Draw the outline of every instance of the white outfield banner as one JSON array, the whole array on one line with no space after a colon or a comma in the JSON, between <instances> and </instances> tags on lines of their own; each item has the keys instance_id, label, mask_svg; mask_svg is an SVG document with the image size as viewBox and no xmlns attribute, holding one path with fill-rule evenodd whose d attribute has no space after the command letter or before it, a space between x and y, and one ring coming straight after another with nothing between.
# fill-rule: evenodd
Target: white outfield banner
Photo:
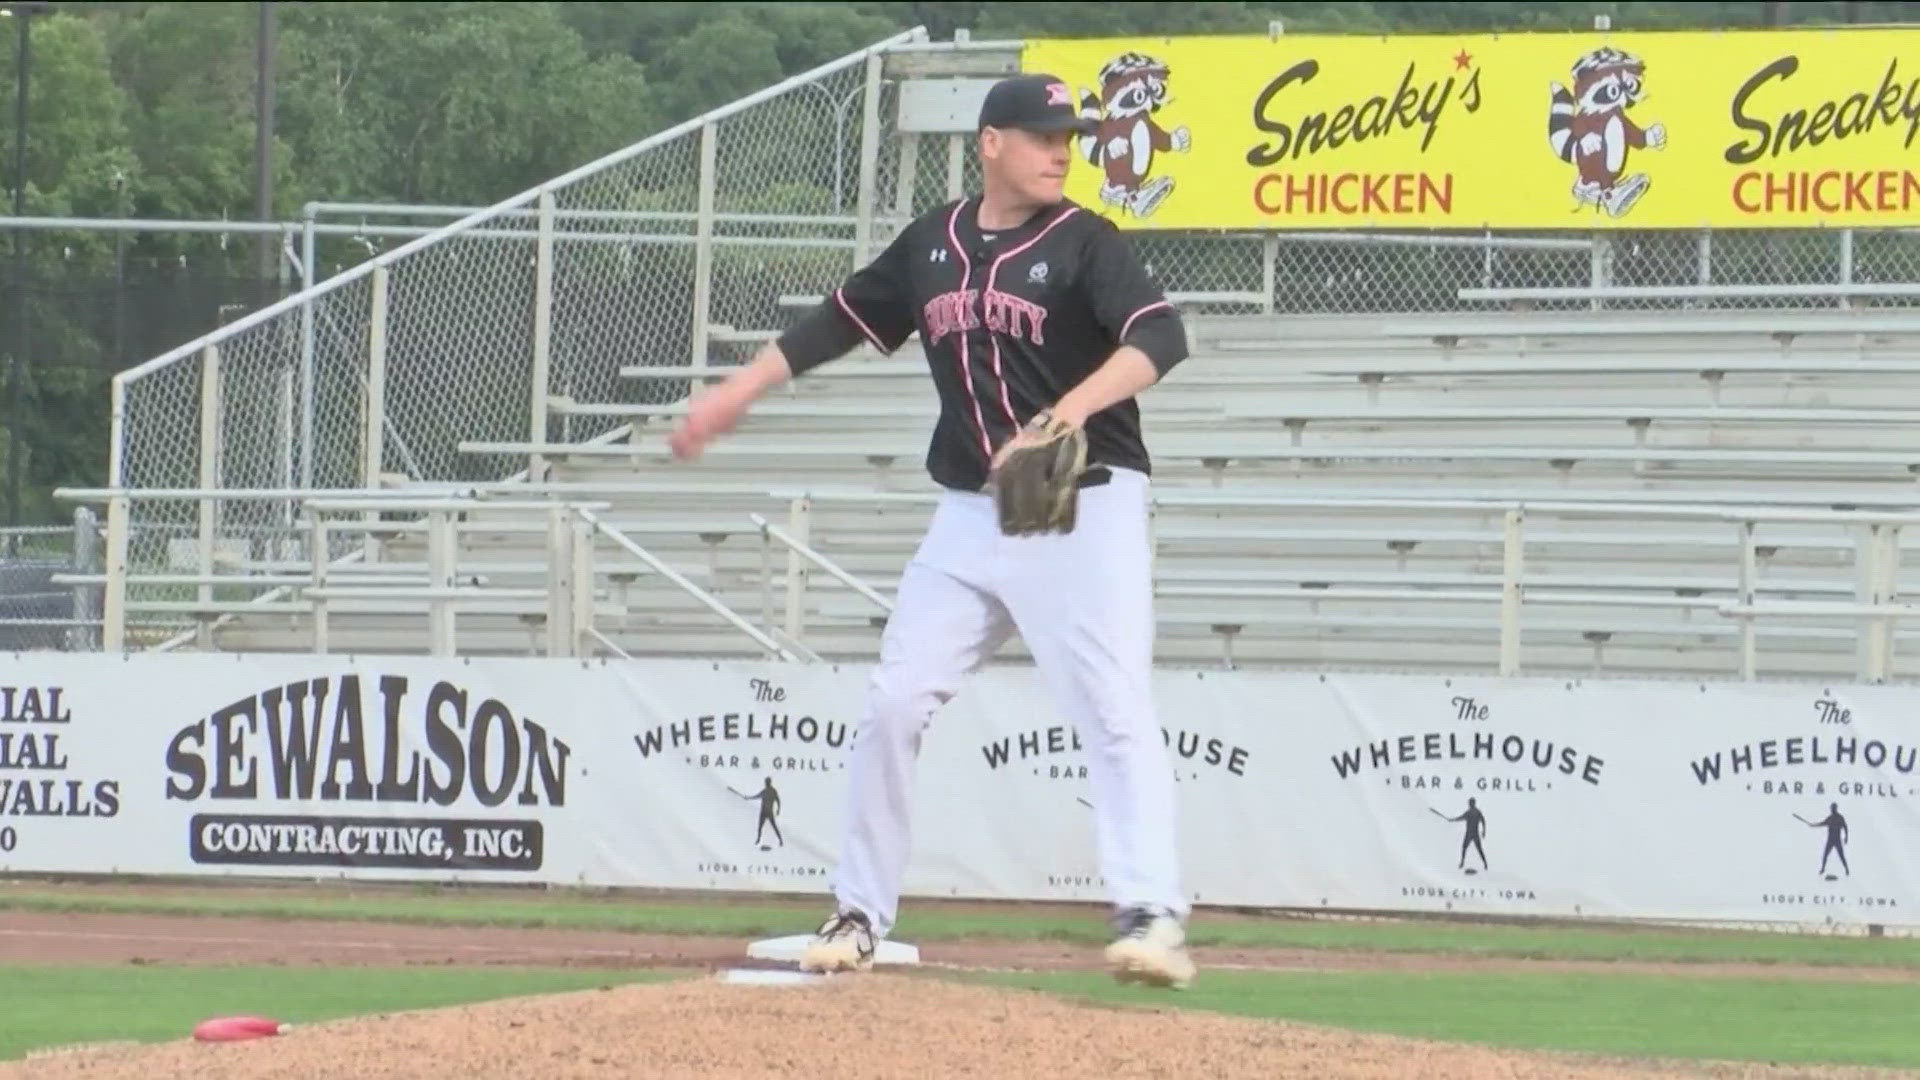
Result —
<instances>
[{"instance_id":1,"label":"white outfield banner","mask_svg":"<svg viewBox=\"0 0 1920 1080\"><path fill-rule=\"evenodd\" d=\"M856 666L664 661L456 660L253 655L117 657L27 654L0 658L0 871L103 873L292 875L826 892L868 672ZM1187 885L1198 904L1685 919L1904 924L1920 903L1920 690L1892 687L1160 671L1154 687L1178 788ZM1102 899L1079 741L1028 670L993 670L979 675L936 717L922 750L909 896Z\"/></svg>"}]
</instances>

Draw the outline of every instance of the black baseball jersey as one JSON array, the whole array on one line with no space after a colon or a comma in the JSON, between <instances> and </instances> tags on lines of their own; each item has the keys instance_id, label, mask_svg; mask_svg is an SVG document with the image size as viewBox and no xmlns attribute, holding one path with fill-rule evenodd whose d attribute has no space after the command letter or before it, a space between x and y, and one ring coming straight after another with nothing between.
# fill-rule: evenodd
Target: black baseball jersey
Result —
<instances>
[{"instance_id":1,"label":"black baseball jersey","mask_svg":"<svg viewBox=\"0 0 1920 1080\"><path fill-rule=\"evenodd\" d=\"M890 354L917 330L940 398L940 413L927 455L927 471L943 487L974 491L984 488L993 453L1035 414L1051 406L1106 361L1122 343L1146 352L1162 375L1186 357L1187 343L1181 320L1116 225L1066 200L1041 210L1017 228L984 234L977 224L978 196L924 214L904 228L880 256L845 281L818 309L779 340L795 375L848 351L862 339ZM1151 471L1136 402L1130 398L1087 419L1088 463Z\"/></svg>"}]
</instances>

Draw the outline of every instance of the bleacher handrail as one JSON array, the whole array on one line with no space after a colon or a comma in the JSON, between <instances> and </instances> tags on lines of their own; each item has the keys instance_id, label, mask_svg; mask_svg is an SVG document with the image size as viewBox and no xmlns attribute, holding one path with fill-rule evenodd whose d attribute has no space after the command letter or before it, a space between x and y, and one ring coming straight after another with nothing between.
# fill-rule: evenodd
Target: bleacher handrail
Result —
<instances>
[{"instance_id":1,"label":"bleacher handrail","mask_svg":"<svg viewBox=\"0 0 1920 1080\"><path fill-rule=\"evenodd\" d=\"M1920 614L1920 609L1895 601L1900 530L1920 525L1920 505L1899 509L1757 505L1737 495L1680 505L1611 499L1390 498L1162 491L1153 494L1154 508L1353 509L1443 513L1472 512L1498 517L1502 523L1500 571L1409 578L1452 591L1405 592L1406 599L1487 601L1500 604L1500 673L1520 674L1521 612L1530 599L1529 583L1560 583L1569 589L1539 593L1532 601L1571 606L1622 607L1678 586L1650 582L1587 582L1527 571L1527 521L1542 516L1709 522L1730 526L1741 550L1734 598L1691 600L1681 606L1711 610L1739 625L1742 676L1755 678L1757 623L1760 619L1823 616L1852 620L1861 636L1861 679L1882 682L1890 674L1894 623ZM831 504L928 503L935 494L762 489L769 501L786 500L794 527L782 530L761 513L747 515L769 546L776 540L788 549L788 625L761 628L600 516L610 504L573 490L565 500L535 484L475 486L459 494L332 491L304 501L320 542L323 515L410 510L444 521L476 512L538 516L570 515L612 542L750 638L770 656L793 662L810 656L797 615L805 586L792 561L805 558L884 611L891 608L885 594L826 556L807 540L811 515ZM1778 584L1784 591L1826 594L1819 599L1761 599L1757 576L1758 526L1782 524L1839 526L1852 530L1861 591L1852 603L1833 600L1836 584L1796 580ZM275 611L323 614L327 602L349 598L448 603L468 596L537 599L512 591L455 592L450 557L444 550L425 581L408 572L390 580L356 574L351 595L328 583L324 560L315 560L311 581L297 600L276 604ZM60 496L86 502L134 495L182 501L256 499L261 493L252 490L141 492L62 488ZM1282 590L1288 596L1361 599L1392 583L1392 575L1350 571L1346 589ZM591 607L591 582L576 579L542 594L551 605L566 601L549 620ZM236 608L232 601L197 606L189 600L137 606L137 610L210 615ZM126 567L109 561L105 574L109 591L125 588ZM381 523L348 517L332 526L376 530ZM550 547L546 560L558 568L579 557ZM576 642L594 636L590 615L577 629ZM771 559L763 560L763 590L771 588ZM1181 584L1173 591L1200 596L1206 588ZM1257 586L1244 582L1232 587L1243 596ZM687 484L687 493L702 492L706 485ZM436 630L436 648L448 639ZM1462 588L1483 580L1484 589Z\"/></svg>"},{"instance_id":2,"label":"bleacher handrail","mask_svg":"<svg viewBox=\"0 0 1920 1080\"><path fill-rule=\"evenodd\" d=\"M734 627L749 636L770 655L789 662L798 659L792 650L755 626L722 601L687 578L621 531L602 520L590 510L580 510L576 513L590 528L614 542Z\"/></svg>"},{"instance_id":3,"label":"bleacher handrail","mask_svg":"<svg viewBox=\"0 0 1920 1080\"><path fill-rule=\"evenodd\" d=\"M917 27L778 82L682 122L463 217L429 233L299 290L279 301L113 376L114 392L157 371L258 326L275 317L300 308L372 273L376 267L388 267L416 252L462 234L580 180L620 164L640 154L680 138L821 77L866 62L868 57L926 37L925 27ZM110 479L116 485L122 481L120 412L117 408Z\"/></svg>"},{"instance_id":4,"label":"bleacher handrail","mask_svg":"<svg viewBox=\"0 0 1920 1080\"><path fill-rule=\"evenodd\" d=\"M1455 292L1460 300L1474 302L1583 302L1595 300L1676 300L1772 298L1777 299L1920 298L1920 282L1846 282L1842 283L1734 283L1674 285L1597 285L1554 287L1462 287Z\"/></svg>"}]
</instances>

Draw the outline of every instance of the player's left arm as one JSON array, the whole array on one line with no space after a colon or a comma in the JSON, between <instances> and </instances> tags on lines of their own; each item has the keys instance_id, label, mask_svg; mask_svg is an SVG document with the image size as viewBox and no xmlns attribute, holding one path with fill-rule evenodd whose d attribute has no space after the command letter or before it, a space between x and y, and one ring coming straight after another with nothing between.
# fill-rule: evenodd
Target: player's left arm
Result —
<instances>
[{"instance_id":1,"label":"player's left arm","mask_svg":"<svg viewBox=\"0 0 1920 1080\"><path fill-rule=\"evenodd\" d=\"M1097 322L1118 346L1105 362L1059 400L1052 409L1055 417L1081 427L1095 413L1134 397L1154 385L1189 355L1184 323L1144 265L1133 245L1110 223L1102 222L1088 246L1086 267L1077 280L1086 300L1091 306Z\"/></svg>"}]
</instances>

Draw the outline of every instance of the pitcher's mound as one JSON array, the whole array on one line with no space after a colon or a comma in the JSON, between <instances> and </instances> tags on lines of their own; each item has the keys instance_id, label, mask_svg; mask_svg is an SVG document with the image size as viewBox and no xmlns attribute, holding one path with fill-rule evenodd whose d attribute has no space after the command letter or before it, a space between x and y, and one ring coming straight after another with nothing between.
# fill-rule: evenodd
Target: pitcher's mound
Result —
<instances>
[{"instance_id":1,"label":"pitcher's mound","mask_svg":"<svg viewBox=\"0 0 1920 1080\"><path fill-rule=\"evenodd\" d=\"M185 1041L135 1049L111 1048L40 1058L21 1066L36 1080L191 1080L281 1077L415 1080L420 1077L609 1080L628 1077L717 1078L833 1077L837 1080L1042 1077L1064 1078L1193 1077L1245 1080L1423 1077L1432 1080L1537 1077L1590 1079L1673 1074L1460 1046L1440 1045L1160 1008L1116 1009L1083 1007L1040 994L953 984L930 977L867 974L832 978L811 986L737 986L713 977L298 1026L278 1039L210 1046ZM1747 1075L1695 1067L1687 1075Z\"/></svg>"}]
</instances>

